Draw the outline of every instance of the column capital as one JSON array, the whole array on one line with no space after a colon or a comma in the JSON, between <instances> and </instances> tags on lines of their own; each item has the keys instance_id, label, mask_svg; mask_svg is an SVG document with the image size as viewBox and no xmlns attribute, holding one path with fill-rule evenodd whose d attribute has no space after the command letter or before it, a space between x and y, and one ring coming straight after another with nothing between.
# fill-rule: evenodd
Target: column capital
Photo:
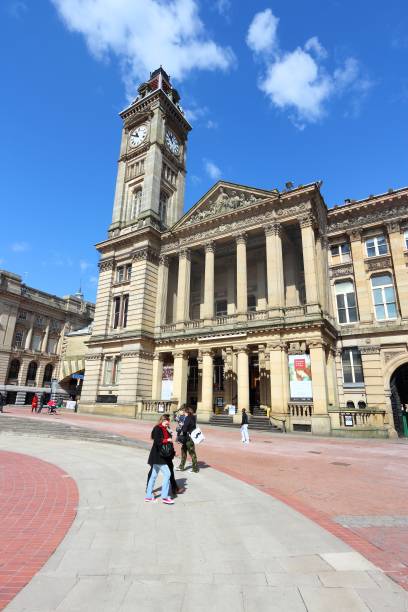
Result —
<instances>
[{"instance_id":1,"label":"column capital","mask_svg":"<svg viewBox=\"0 0 408 612\"><path fill-rule=\"evenodd\" d=\"M191 260L191 250L188 248L184 247L179 250L179 258L182 259L184 258L185 259L189 261Z\"/></svg>"},{"instance_id":2,"label":"column capital","mask_svg":"<svg viewBox=\"0 0 408 612\"><path fill-rule=\"evenodd\" d=\"M236 244L246 244L248 236L246 236L248 235L244 232L236 234L235 235Z\"/></svg>"},{"instance_id":3,"label":"column capital","mask_svg":"<svg viewBox=\"0 0 408 612\"><path fill-rule=\"evenodd\" d=\"M205 243L204 248L204 249L206 253L208 252L213 253L215 252L215 242L213 241L209 241Z\"/></svg>"},{"instance_id":4,"label":"column capital","mask_svg":"<svg viewBox=\"0 0 408 612\"><path fill-rule=\"evenodd\" d=\"M161 360L163 359L162 354L163 353L157 352L156 351L153 355L153 360Z\"/></svg>"},{"instance_id":5,"label":"column capital","mask_svg":"<svg viewBox=\"0 0 408 612\"><path fill-rule=\"evenodd\" d=\"M183 358L187 357L187 351L180 349L176 349L172 351L173 358Z\"/></svg>"},{"instance_id":6,"label":"column capital","mask_svg":"<svg viewBox=\"0 0 408 612\"><path fill-rule=\"evenodd\" d=\"M349 231L348 230L347 234L349 238L350 242L362 241L361 240L362 236L361 234L361 230L359 229L354 229Z\"/></svg>"},{"instance_id":7,"label":"column capital","mask_svg":"<svg viewBox=\"0 0 408 612\"><path fill-rule=\"evenodd\" d=\"M250 351L249 350L248 346L244 345L240 345L242 346L234 346L234 350L238 353L244 353L249 354Z\"/></svg>"},{"instance_id":8,"label":"column capital","mask_svg":"<svg viewBox=\"0 0 408 612\"><path fill-rule=\"evenodd\" d=\"M275 342L267 343L267 349L269 352L274 351L287 351L287 346L286 342L279 341Z\"/></svg>"},{"instance_id":9,"label":"column capital","mask_svg":"<svg viewBox=\"0 0 408 612\"><path fill-rule=\"evenodd\" d=\"M326 349L326 344L324 341L320 340L312 340L308 342L307 345L309 349L316 348Z\"/></svg>"},{"instance_id":10,"label":"column capital","mask_svg":"<svg viewBox=\"0 0 408 612\"><path fill-rule=\"evenodd\" d=\"M160 255L159 258L159 265L163 266L168 267L169 263L169 259L168 255Z\"/></svg>"},{"instance_id":11,"label":"column capital","mask_svg":"<svg viewBox=\"0 0 408 612\"><path fill-rule=\"evenodd\" d=\"M201 348L199 352L199 357L201 357L201 359L205 356L209 356L213 357L213 349L211 348Z\"/></svg>"},{"instance_id":12,"label":"column capital","mask_svg":"<svg viewBox=\"0 0 408 612\"><path fill-rule=\"evenodd\" d=\"M266 236L270 235L281 236L282 234L282 224L278 222L274 222L265 226L264 227L264 232Z\"/></svg>"},{"instance_id":13,"label":"column capital","mask_svg":"<svg viewBox=\"0 0 408 612\"><path fill-rule=\"evenodd\" d=\"M308 213L298 218L299 219L299 223L301 228L313 227L314 223L314 219L312 213Z\"/></svg>"},{"instance_id":14,"label":"column capital","mask_svg":"<svg viewBox=\"0 0 408 612\"><path fill-rule=\"evenodd\" d=\"M388 234L393 233L400 233L400 222L398 221L391 221L386 224L386 227Z\"/></svg>"}]
</instances>

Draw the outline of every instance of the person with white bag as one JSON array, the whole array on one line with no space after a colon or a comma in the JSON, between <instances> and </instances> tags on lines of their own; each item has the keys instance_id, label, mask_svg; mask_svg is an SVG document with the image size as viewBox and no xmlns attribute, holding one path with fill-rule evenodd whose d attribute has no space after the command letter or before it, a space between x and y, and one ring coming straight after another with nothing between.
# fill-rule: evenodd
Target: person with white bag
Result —
<instances>
[{"instance_id":1,"label":"person with white bag","mask_svg":"<svg viewBox=\"0 0 408 612\"><path fill-rule=\"evenodd\" d=\"M192 463L191 473L199 473L194 439L197 435L197 442L200 443L203 438L201 431L197 432L196 417L191 408L186 408L184 411L185 417L182 429L178 438L182 445L181 452L181 460L180 465L175 469L182 471L185 469L185 465L187 458L187 453L190 455Z\"/></svg>"}]
</instances>

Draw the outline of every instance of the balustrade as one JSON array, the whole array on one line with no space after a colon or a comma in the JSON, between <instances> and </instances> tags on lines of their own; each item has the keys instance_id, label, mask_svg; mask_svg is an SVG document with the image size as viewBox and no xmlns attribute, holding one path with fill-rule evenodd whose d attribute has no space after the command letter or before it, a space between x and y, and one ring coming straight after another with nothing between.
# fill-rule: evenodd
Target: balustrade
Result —
<instances>
[{"instance_id":1,"label":"balustrade","mask_svg":"<svg viewBox=\"0 0 408 612\"><path fill-rule=\"evenodd\" d=\"M313 404L308 402L290 402L288 405L289 413L292 417L311 418L313 411Z\"/></svg>"}]
</instances>

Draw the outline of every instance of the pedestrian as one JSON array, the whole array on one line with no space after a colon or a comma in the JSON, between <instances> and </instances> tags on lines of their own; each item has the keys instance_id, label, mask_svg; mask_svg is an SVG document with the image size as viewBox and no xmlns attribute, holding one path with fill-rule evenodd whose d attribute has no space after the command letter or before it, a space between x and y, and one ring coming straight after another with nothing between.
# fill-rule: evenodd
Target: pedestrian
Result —
<instances>
[{"instance_id":1,"label":"pedestrian","mask_svg":"<svg viewBox=\"0 0 408 612\"><path fill-rule=\"evenodd\" d=\"M182 487L179 487L175 478L173 460L176 454L175 449L171 456L165 458L170 471L170 486L173 498L177 496L178 494L182 494L186 489ZM168 419L169 423L167 430L173 442L173 433L170 426L170 417L167 413L162 417ZM147 486L151 476L153 468L151 466L147 478ZM174 443L173 446L174 449Z\"/></svg>"},{"instance_id":2,"label":"pedestrian","mask_svg":"<svg viewBox=\"0 0 408 612\"><path fill-rule=\"evenodd\" d=\"M180 465L176 469L180 471L184 471L188 452L192 462L192 468L189 473L198 473L199 471L194 443L190 436L191 432L196 428L196 417L191 408L185 408L184 413L185 417L179 439L182 445L181 454L181 460Z\"/></svg>"},{"instance_id":3,"label":"pedestrian","mask_svg":"<svg viewBox=\"0 0 408 612\"><path fill-rule=\"evenodd\" d=\"M32 399L31 406L31 412L37 412L38 404L38 397L35 393Z\"/></svg>"},{"instance_id":4,"label":"pedestrian","mask_svg":"<svg viewBox=\"0 0 408 612\"><path fill-rule=\"evenodd\" d=\"M243 408L242 411L241 426L240 431L241 429L241 435L242 443L247 444L249 444L248 423L249 423L248 418L248 416L245 408Z\"/></svg>"},{"instance_id":5,"label":"pedestrian","mask_svg":"<svg viewBox=\"0 0 408 612\"><path fill-rule=\"evenodd\" d=\"M1 392L0 393L0 413L3 413L3 408L5 404L6 401L5 398Z\"/></svg>"},{"instance_id":6,"label":"pedestrian","mask_svg":"<svg viewBox=\"0 0 408 612\"><path fill-rule=\"evenodd\" d=\"M155 502L153 490L159 472L162 472L163 478L161 493L161 499L164 504L174 504L174 500L169 497L169 488L171 472L167 462L169 457L174 458L174 447L168 429L170 422L169 415L161 415L158 424L152 429L151 436L153 442L152 447L149 455L148 462L152 469L151 475L148 482L145 499L145 502Z\"/></svg>"},{"instance_id":7,"label":"pedestrian","mask_svg":"<svg viewBox=\"0 0 408 612\"><path fill-rule=\"evenodd\" d=\"M45 402L45 398L46 398L44 391L40 396L38 406L37 412L40 413L41 413L43 407Z\"/></svg>"}]
</instances>

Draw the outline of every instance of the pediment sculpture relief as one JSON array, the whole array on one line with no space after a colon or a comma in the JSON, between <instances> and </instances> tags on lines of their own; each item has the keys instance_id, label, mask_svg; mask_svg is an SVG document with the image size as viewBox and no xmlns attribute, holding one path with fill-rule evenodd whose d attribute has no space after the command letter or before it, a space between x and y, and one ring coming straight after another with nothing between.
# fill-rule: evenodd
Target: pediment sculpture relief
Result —
<instances>
[{"instance_id":1,"label":"pediment sculpture relief","mask_svg":"<svg viewBox=\"0 0 408 612\"><path fill-rule=\"evenodd\" d=\"M224 187L220 187L215 198L208 201L188 219L185 221L185 225L188 225L199 222L209 217L215 216L224 213L233 211L239 208L253 204L265 199L265 196L257 196L231 189L225 189Z\"/></svg>"}]
</instances>

